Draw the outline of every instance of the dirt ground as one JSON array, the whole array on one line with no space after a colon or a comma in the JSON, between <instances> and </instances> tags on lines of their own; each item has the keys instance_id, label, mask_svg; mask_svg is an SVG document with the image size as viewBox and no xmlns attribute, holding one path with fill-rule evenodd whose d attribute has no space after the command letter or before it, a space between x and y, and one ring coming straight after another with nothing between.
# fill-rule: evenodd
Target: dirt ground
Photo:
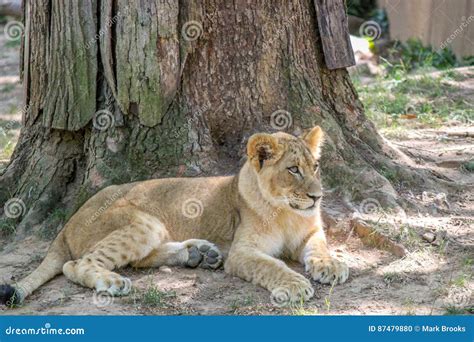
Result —
<instances>
[{"instance_id":1,"label":"dirt ground","mask_svg":"<svg viewBox=\"0 0 474 342\"><path fill-rule=\"evenodd\" d=\"M408 314L473 314L474 272L474 172L465 166L474 160L474 128L471 121L455 121L437 128L428 128L408 120L401 129L380 131L390 143L408 155L410 160L402 161L415 167L428 169L465 186L459 191L443 194L434 189L424 192L416 188L398 187L401 196L416 207L403 214L389 212L380 208L376 202L348 206L335 195L329 193L324 200L324 208L335 220L328 229L331 249L341 251L351 270L350 279L344 284L333 287L314 283L316 297L304 304L281 308L272 304L269 292L237 278L226 275L222 269L214 272L200 269L166 268L143 270L125 269L120 272L133 279L134 290L130 296L118 298L95 294L92 290L80 287L60 276L52 280L29 297L23 306L12 310L0 308L0 314L19 315L74 314L92 315L97 314L122 315L148 314L159 315L174 314L222 315L289 314L297 315L330 314L360 315L373 314L403 315ZM6 164L19 131L21 116L21 86L18 75L18 44L7 43L0 24L0 153L0 169ZM41 262L50 242L35 234L23 241L12 244L0 240L0 282L12 283L31 272ZM349 223L353 218L362 219L377 231L405 249L405 256L396 256L391 252L372 246L369 239L362 240ZM460 70L466 77L454 84L467 103L474 104L474 68ZM302 266L292 265L303 274Z\"/></svg>"}]
</instances>

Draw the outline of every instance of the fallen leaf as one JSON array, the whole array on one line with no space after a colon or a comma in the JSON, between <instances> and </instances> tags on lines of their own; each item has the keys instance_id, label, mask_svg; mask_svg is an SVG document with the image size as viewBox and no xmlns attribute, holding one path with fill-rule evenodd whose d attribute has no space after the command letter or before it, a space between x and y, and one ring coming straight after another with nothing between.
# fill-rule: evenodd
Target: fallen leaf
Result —
<instances>
[{"instance_id":1,"label":"fallen leaf","mask_svg":"<svg viewBox=\"0 0 474 342\"><path fill-rule=\"evenodd\" d=\"M417 117L417 115L412 113L408 113L410 114L404 114L400 115L400 118L403 119L416 119Z\"/></svg>"}]
</instances>

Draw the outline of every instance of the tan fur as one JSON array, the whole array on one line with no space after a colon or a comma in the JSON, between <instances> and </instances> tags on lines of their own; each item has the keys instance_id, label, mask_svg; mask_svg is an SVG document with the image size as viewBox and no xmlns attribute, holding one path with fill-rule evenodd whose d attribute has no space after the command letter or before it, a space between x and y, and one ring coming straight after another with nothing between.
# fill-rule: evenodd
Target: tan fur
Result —
<instances>
[{"instance_id":1,"label":"tan fur","mask_svg":"<svg viewBox=\"0 0 474 342\"><path fill-rule=\"evenodd\" d=\"M131 282L112 270L131 264L135 267L157 267L164 265L198 266L212 269L220 266L224 257L225 271L271 290L276 302L293 301L310 298L314 292L310 282L302 275L289 268L279 257L287 257L301 262L313 279L325 283L346 281L348 274L348 266L330 256L320 218L320 200L314 200L322 195L319 170L315 172L323 134L318 126L299 138L284 133L256 134L250 138L247 146L248 160L237 176L223 177L159 179L109 187L99 192L84 204L69 221L52 245L46 258L36 271L16 285L16 289L22 300L42 284L61 272L73 282L115 295L123 295L129 293Z\"/></svg>"}]
</instances>

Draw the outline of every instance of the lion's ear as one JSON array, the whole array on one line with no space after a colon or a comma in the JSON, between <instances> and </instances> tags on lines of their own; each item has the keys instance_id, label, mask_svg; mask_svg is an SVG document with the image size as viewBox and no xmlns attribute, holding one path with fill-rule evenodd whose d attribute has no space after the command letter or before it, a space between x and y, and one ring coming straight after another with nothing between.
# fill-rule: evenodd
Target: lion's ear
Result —
<instances>
[{"instance_id":1,"label":"lion's ear","mask_svg":"<svg viewBox=\"0 0 474 342\"><path fill-rule=\"evenodd\" d=\"M258 172L262 168L265 161L269 161L277 159L280 153L280 149L279 144L277 138L269 134L261 133L250 136L247 146L247 152L250 162L255 166Z\"/></svg>"},{"instance_id":2,"label":"lion's ear","mask_svg":"<svg viewBox=\"0 0 474 342\"><path fill-rule=\"evenodd\" d=\"M319 158L320 156L320 152L321 148L324 138L324 133L320 126L315 126L308 132L302 135L301 137L305 142L308 146L310 150L315 157L315 158Z\"/></svg>"}]
</instances>

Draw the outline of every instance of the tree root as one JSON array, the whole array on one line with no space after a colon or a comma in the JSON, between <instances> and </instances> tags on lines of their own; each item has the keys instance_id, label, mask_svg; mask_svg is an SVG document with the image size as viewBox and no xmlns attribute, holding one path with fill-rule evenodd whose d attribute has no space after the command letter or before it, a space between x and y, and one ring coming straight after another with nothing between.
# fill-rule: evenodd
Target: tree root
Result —
<instances>
[{"instance_id":1,"label":"tree root","mask_svg":"<svg viewBox=\"0 0 474 342\"><path fill-rule=\"evenodd\" d=\"M405 257L407 253L406 248L402 245L391 240L386 236L379 232L362 220L358 218L351 219L351 228L360 238L363 243L368 246L373 247L387 251L398 257Z\"/></svg>"}]
</instances>

